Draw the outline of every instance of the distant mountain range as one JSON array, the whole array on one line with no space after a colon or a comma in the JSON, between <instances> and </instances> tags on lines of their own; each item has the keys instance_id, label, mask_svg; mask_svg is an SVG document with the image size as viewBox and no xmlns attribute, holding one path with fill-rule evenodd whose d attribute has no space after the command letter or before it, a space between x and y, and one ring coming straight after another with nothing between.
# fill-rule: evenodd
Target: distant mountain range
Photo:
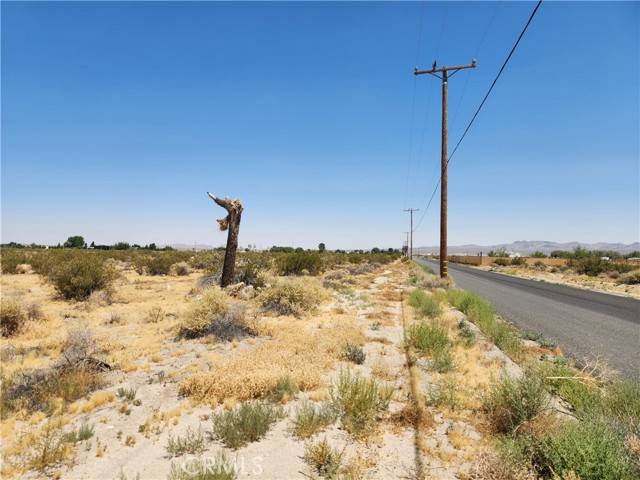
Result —
<instances>
[{"instance_id":1,"label":"distant mountain range","mask_svg":"<svg viewBox=\"0 0 640 480\"><path fill-rule=\"evenodd\" d=\"M503 249L509 252L518 253L522 255L526 255L538 251L548 254L552 251L557 250L573 251L578 246L591 250L603 250L614 251L624 254L634 251L640 251L640 242L636 242L629 244L599 242L601 243L593 243L571 242L561 243L549 241L514 241L516 242L491 245L480 245L472 244L453 246L448 247L449 254L461 254L476 255L481 252L485 255L491 250ZM439 246L433 246L429 247L420 247L414 248L414 253L422 254L435 253L439 253Z\"/></svg>"}]
</instances>

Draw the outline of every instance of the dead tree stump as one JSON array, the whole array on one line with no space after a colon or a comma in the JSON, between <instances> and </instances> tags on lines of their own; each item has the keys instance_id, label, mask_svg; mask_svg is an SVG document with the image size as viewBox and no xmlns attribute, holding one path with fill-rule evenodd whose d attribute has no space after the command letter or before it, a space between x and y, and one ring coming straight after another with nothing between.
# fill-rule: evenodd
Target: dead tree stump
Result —
<instances>
[{"instance_id":1,"label":"dead tree stump","mask_svg":"<svg viewBox=\"0 0 640 480\"><path fill-rule=\"evenodd\" d=\"M238 241L239 227L243 208L240 200L227 198L221 199L207 192L208 196L217 204L226 209L228 213L225 218L217 220L221 231L228 230L227 240L221 282L221 287L223 288L233 283L234 278L235 262Z\"/></svg>"}]
</instances>

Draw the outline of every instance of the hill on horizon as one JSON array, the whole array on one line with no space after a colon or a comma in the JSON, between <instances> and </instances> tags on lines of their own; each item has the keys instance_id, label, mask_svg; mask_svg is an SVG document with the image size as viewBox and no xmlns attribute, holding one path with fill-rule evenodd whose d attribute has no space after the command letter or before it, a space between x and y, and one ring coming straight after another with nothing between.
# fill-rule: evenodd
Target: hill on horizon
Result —
<instances>
[{"instance_id":1,"label":"hill on horizon","mask_svg":"<svg viewBox=\"0 0 640 480\"><path fill-rule=\"evenodd\" d=\"M510 252L518 253L522 255L527 255L536 251L540 251L547 254L555 250L564 250L571 251L579 246L591 250L604 250L613 251L624 254L634 251L640 250L640 242L629 243L631 244L602 242L594 243L586 243L575 241L562 243L558 242L539 240L541 241L529 241L524 240L508 243L485 245L470 244L460 245L452 245L448 247L449 254L461 254L476 255L482 252L485 256L490 250L504 249ZM417 254L439 253L439 246L430 246L426 247L417 247L413 249Z\"/></svg>"}]
</instances>

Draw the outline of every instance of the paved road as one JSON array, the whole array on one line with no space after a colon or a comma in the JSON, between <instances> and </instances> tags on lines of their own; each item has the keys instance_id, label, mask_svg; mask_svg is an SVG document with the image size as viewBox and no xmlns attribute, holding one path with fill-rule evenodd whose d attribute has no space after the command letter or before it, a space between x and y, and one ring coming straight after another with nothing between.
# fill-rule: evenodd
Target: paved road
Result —
<instances>
[{"instance_id":1,"label":"paved road","mask_svg":"<svg viewBox=\"0 0 640 480\"><path fill-rule=\"evenodd\" d=\"M522 329L541 333L558 344L565 353L579 360L598 354L612 367L628 377L640 378L640 300L514 277L449 263L450 274L458 287L478 294L492 302L499 314ZM420 263L426 264L438 272L437 262L418 259Z\"/></svg>"}]
</instances>

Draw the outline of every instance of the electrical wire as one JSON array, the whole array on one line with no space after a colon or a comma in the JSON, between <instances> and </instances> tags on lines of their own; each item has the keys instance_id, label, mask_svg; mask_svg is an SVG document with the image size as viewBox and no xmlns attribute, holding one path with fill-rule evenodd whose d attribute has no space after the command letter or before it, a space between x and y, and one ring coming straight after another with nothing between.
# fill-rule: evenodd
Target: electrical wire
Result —
<instances>
[{"instance_id":1,"label":"electrical wire","mask_svg":"<svg viewBox=\"0 0 640 480\"><path fill-rule=\"evenodd\" d=\"M407 166L407 170L405 186L404 205L403 209L407 207L410 187L409 189L411 174L411 170L413 151L413 137L415 118L415 108L417 84L415 77L414 79L411 112L409 138L409 150ZM419 26L418 39L416 53L416 60L415 64L417 64L420 56L422 39L423 21L423 17L425 4L423 2L420 9Z\"/></svg>"},{"instance_id":2,"label":"electrical wire","mask_svg":"<svg viewBox=\"0 0 640 480\"><path fill-rule=\"evenodd\" d=\"M485 103L503 72L537 12L543 0L538 0L525 25L519 35L489 88L468 124L467 125L462 135L456 144L452 152L448 157L446 162L448 166L456 152L472 126ZM424 210L422 215L413 231L414 232L419 228L430 206L441 183L441 177L439 177L425 209Z\"/></svg>"}]
</instances>

